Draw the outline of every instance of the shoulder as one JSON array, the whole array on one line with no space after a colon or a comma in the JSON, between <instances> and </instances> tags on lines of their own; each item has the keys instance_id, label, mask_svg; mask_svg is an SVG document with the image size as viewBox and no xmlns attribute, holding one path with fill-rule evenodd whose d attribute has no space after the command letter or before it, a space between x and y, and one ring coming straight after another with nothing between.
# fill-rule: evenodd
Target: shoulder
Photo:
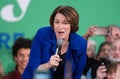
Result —
<instances>
[{"instance_id":1,"label":"shoulder","mask_svg":"<svg viewBox=\"0 0 120 79\"><path fill-rule=\"evenodd\" d=\"M52 26L45 26L47 27L43 27L39 29L38 30L35 36L36 37L39 39L44 40L44 39L47 40L51 39L54 35L55 36L54 30L50 27Z\"/></svg>"},{"instance_id":2,"label":"shoulder","mask_svg":"<svg viewBox=\"0 0 120 79\"><path fill-rule=\"evenodd\" d=\"M15 74L15 72L13 71L11 72L6 75L1 78L3 79L11 79Z\"/></svg>"},{"instance_id":3,"label":"shoulder","mask_svg":"<svg viewBox=\"0 0 120 79\"><path fill-rule=\"evenodd\" d=\"M21 75L19 71L15 70L11 72L4 76L3 77L2 79L20 79Z\"/></svg>"},{"instance_id":4,"label":"shoulder","mask_svg":"<svg viewBox=\"0 0 120 79\"><path fill-rule=\"evenodd\" d=\"M78 44L82 45L85 44L83 45L87 45L87 42L83 37L76 33L72 33L70 36L70 38L75 44L80 45Z\"/></svg>"},{"instance_id":5,"label":"shoulder","mask_svg":"<svg viewBox=\"0 0 120 79\"><path fill-rule=\"evenodd\" d=\"M87 41L81 36L75 33L74 33L70 35L70 44L71 50L75 50L78 51L79 56L80 55L84 53L85 54L86 53L87 45Z\"/></svg>"},{"instance_id":6,"label":"shoulder","mask_svg":"<svg viewBox=\"0 0 120 79\"><path fill-rule=\"evenodd\" d=\"M43 27L39 29L38 29L37 33L41 33L44 34L49 32L53 32L53 28L52 30L51 26L47 26Z\"/></svg>"},{"instance_id":7,"label":"shoulder","mask_svg":"<svg viewBox=\"0 0 120 79\"><path fill-rule=\"evenodd\" d=\"M87 48L87 41L81 36L76 33L74 33L70 35L70 41L72 49L75 50L81 51L81 53L85 53Z\"/></svg>"}]
</instances>

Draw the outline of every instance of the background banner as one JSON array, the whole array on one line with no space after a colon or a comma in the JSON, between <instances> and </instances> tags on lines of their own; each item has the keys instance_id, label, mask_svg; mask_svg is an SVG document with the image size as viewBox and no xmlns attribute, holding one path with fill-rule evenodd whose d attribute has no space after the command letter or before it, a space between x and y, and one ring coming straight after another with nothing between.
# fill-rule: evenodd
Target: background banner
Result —
<instances>
[{"instance_id":1,"label":"background banner","mask_svg":"<svg viewBox=\"0 0 120 79\"><path fill-rule=\"evenodd\" d=\"M62 5L69 5L75 8L78 12L80 16L80 20L79 25L80 28L78 32L81 35L83 35L91 25L106 26L113 24L118 25L120 25L120 4L119 6L120 0L0 0L0 63L1 61L5 72L5 74L6 74L12 70L14 69L15 64L13 61L11 53L11 48L13 44L16 39L17 38L21 36L32 39L34 36L37 30L42 27L50 25L49 24L49 18L52 12L57 6ZM96 37L91 37L97 41L97 45L98 45L105 39L101 36L94 36Z\"/></svg>"}]
</instances>

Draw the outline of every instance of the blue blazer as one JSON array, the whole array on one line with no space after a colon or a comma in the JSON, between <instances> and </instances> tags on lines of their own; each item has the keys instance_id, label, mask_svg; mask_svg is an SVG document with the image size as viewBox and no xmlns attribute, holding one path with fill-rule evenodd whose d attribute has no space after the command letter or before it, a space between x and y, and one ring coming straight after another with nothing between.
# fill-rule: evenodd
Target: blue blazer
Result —
<instances>
[{"instance_id":1,"label":"blue blazer","mask_svg":"<svg viewBox=\"0 0 120 79\"><path fill-rule=\"evenodd\" d=\"M49 61L52 54L53 55L54 55L56 51L57 46L55 45L57 45L56 36L54 31L51 27L51 26L47 27L44 27L38 30L33 40L31 49L29 61L27 66L23 73L22 78L23 79L32 79L34 71L35 70L39 67L38 66ZM66 60L70 60L71 64L72 79L80 79L81 76L84 68L86 64L86 55L87 41L77 34L75 33L71 33L69 37L69 44L68 49L66 53ZM51 67L50 71L51 79L53 79L54 72Z\"/></svg>"}]
</instances>

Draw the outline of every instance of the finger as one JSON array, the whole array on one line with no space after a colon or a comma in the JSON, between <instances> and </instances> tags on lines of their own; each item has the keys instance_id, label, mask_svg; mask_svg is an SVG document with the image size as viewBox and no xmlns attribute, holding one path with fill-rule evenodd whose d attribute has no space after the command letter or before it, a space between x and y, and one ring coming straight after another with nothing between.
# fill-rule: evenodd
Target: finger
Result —
<instances>
[{"instance_id":1,"label":"finger","mask_svg":"<svg viewBox=\"0 0 120 79\"><path fill-rule=\"evenodd\" d=\"M58 66L59 64L59 62L55 61L54 64L54 66Z\"/></svg>"},{"instance_id":2,"label":"finger","mask_svg":"<svg viewBox=\"0 0 120 79\"><path fill-rule=\"evenodd\" d=\"M54 61L60 62L62 60L59 58L54 58Z\"/></svg>"}]
</instances>

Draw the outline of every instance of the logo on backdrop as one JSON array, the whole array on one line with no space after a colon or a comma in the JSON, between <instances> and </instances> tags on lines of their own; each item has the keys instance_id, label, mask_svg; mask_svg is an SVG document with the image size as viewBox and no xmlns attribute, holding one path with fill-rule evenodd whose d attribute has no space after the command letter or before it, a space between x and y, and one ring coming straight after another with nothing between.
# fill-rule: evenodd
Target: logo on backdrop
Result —
<instances>
[{"instance_id":1,"label":"logo on backdrop","mask_svg":"<svg viewBox=\"0 0 120 79\"><path fill-rule=\"evenodd\" d=\"M14 15L14 6L15 8L14 4L9 4L3 7L0 12L0 17L4 20L8 22L16 22L22 19L24 16L30 3L30 0L17 0L17 2L22 12L21 12L20 16L16 17Z\"/></svg>"}]
</instances>

